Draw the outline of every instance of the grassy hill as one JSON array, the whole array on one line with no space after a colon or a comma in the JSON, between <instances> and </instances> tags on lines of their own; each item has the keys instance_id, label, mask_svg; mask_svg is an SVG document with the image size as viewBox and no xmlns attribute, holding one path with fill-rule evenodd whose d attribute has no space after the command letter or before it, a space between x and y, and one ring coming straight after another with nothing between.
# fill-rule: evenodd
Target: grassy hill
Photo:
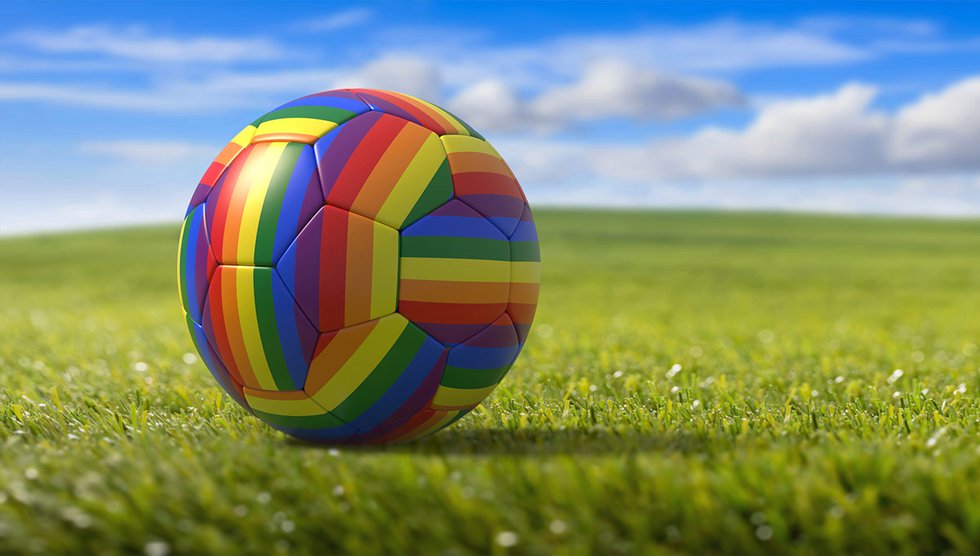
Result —
<instances>
[{"instance_id":1,"label":"grassy hill","mask_svg":"<svg viewBox=\"0 0 980 556\"><path fill-rule=\"evenodd\" d=\"M980 222L789 215L664 212L583 212L539 210L537 216L542 243L543 283L540 310L526 350L489 402L450 429L420 443L386 448L332 449L294 443L247 415L224 396L193 352L176 299L176 227L0 239L0 553L296 554L359 553L753 554L758 553L977 554L980 541Z\"/></svg>"}]
</instances>

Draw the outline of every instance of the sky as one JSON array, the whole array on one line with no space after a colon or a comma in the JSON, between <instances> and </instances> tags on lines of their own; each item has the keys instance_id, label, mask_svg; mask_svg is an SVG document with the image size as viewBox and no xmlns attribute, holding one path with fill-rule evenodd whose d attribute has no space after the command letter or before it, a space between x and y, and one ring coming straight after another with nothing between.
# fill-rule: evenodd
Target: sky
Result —
<instances>
[{"instance_id":1,"label":"sky","mask_svg":"<svg viewBox=\"0 0 980 556\"><path fill-rule=\"evenodd\" d=\"M641 3L391 3L12 2L0 6L0 235L179 220L199 178L219 150L245 124L282 103L315 91L352 86L392 89L419 96L451 110L480 131L511 164L533 206L591 206L778 210L945 216L980 216L980 5L968 3Z\"/></svg>"}]
</instances>

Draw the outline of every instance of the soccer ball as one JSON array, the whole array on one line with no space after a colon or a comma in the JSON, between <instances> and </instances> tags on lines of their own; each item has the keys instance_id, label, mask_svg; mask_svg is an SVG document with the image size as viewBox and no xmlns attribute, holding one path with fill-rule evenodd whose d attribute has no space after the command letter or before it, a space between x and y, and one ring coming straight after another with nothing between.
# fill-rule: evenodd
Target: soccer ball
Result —
<instances>
[{"instance_id":1,"label":"soccer ball","mask_svg":"<svg viewBox=\"0 0 980 556\"><path fill-rule=\"evenodd\" d=\"M180 294L186 321L199 353L218 382L234 400L270 426L304 440L335 443L381 443L414 439L448 426L482 402L508 372L525 343L537 303L540 259L535 225L525 197L511 170L491 145L462 120L428 102L398 92L346 88L318 93L289 102L255 120L232 139L207 169L192 198L181 232L179 255Z\"/></svg>"}]
</instances>

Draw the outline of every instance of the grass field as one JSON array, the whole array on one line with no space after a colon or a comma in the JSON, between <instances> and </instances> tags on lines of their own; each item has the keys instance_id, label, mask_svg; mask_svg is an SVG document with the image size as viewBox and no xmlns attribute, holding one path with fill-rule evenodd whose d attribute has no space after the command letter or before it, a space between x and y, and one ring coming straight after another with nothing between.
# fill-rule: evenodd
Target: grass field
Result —
<instances>
[{"instance_id":1,"label":"grass field","mask_svg":"<svg viewBox=\"0 0 980 556\"><path fill-rule=\"evenodd\" d=\"M942 221L750 214L537 211L544 265L541 304L531 339L513 371L483 407L448 430L419 443L388 448L330 449L294 443L250 417L223 395L193 352L178 305L175 281L176 226L0 240L0 553L81 554L299 554L356 553L755 554L980 554L980 221Z\"/></svg>"}]
</instances>

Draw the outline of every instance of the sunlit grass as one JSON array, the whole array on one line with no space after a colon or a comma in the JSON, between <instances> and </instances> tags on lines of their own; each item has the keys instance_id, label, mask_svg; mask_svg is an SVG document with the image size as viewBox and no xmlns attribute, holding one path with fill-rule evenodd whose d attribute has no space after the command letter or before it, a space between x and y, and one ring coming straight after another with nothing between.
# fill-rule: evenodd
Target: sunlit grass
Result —
<instances>
[{"instance_id":1,"label":"sunlit grass","mask_svg":"<svg viewBox=\"0 0 980 556\"><path fill-rule=\"evenodd\" d=\"M294 443L248 416L224 396L195 356L176 302L175 227L1 240L0 248L0 553L313 553L635 553L974 554L980 551L980 354L980 223L746 214L556 212L540 210L537 215L542 240L544 283L541 308L527 348L510 375L485 406L447 431L420 443L379 449L326 449Z\"/></svg>"}]
</instances>

